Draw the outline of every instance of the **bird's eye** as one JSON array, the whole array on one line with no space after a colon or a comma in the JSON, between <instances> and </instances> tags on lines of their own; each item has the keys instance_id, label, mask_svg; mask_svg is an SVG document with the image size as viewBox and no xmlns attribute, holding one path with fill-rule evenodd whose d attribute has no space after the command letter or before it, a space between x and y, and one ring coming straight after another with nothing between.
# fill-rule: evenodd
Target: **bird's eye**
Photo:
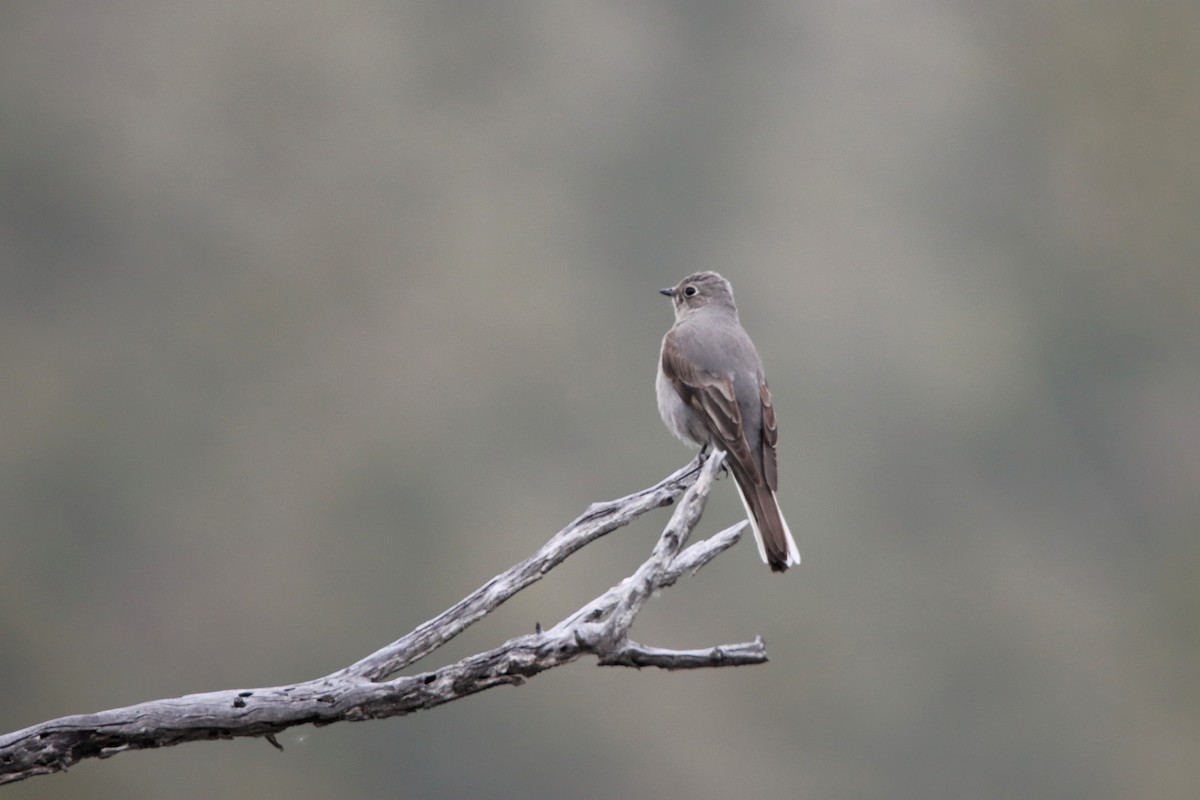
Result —
<instances>
[{"instance_id":1,"label":"bird's eye","mask_svg":"<svg viewBox=\"0 0 1200 800\"><path fill-rule=\"evenodd\" d=\"M684 288L684 294L690 297L695 295L697 291L696 287L690 285Z\"/></svg>"}]
</instances>

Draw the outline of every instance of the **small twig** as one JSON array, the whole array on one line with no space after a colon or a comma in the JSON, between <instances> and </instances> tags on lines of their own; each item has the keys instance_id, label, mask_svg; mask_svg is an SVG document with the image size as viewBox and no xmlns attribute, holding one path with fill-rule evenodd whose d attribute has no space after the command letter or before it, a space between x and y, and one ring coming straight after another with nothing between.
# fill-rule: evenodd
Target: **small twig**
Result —
<instances>
[{"instance_id":1,"label":"small twig","mask_svg":"<svg viewBox=\"0 0 1200 800\"><path fill-rule=\"evenodd\" d=\"M753 642L719 646L696 650L679 651L648 647L630 641L600 659L599 664L609 666L643 667L651 666L669 670L701 668L716 666L733 666L763 663L767 660L765 645L761 637L757 637Z\"/></svg>"}]
</instances>

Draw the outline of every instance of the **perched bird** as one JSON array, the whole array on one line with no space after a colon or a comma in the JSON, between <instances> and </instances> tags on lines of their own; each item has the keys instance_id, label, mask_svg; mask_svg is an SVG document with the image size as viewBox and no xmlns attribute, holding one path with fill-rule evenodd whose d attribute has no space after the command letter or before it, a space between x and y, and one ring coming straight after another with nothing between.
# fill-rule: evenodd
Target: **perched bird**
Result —
<instances>
[{"instance_id":1,"label":"perched bird","mask_svg":"<svg viewBox=\"0 0 1200 800\"><path fill-rule=\"evenodd\" d=\"M663 338L656 383L659 412L671 433L690 445L723 450L746 511L761 555L773 572L782 572L801 561L798 548L778 506L775 494L778 486L776 448L778 435L772 400L757 350L740 323L730 283L714 271L691 274L677 285L659 291L672 299L676 322Z\"/></svg>"}]
</instances>

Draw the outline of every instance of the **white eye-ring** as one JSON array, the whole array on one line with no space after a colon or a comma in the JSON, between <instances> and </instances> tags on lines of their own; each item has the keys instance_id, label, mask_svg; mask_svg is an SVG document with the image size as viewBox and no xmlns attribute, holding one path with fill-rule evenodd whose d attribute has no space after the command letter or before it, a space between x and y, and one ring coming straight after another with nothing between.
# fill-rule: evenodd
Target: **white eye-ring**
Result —
<instances>
[{"instance_id":1,"label":"white eye-ring","mask_svg":"<svg viewBox=\"0 0 1200 800\"><path fill-rule=\"evenodd\" d=\"M697 292L696 287L691 285L685 287L684 292L685 296L694 296Z\"/></svg>"}]
</instances>

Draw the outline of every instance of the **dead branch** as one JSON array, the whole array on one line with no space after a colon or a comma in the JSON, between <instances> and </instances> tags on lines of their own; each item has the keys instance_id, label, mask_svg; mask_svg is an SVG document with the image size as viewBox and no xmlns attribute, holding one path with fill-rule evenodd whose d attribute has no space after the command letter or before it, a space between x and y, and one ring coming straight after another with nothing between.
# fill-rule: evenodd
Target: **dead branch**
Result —
<instances>
[{"instance_id":1,"label":"dead branch","mask_svg":"<svg viewBox=\"0 0 1200 800\"><path fill-rule=\"evenodd\" d=\"M274 735L293 726L386 718L437 706L500 685L520 685L526 678L592 653L600 665L684 669L758 664L768 660L762 640L683 651L646 647L627 638L634 618L654 592L697 570L738 541L744 522L688 547L684 546L701 513L723 455L717 451L702 462L699 458L653 487L617 500L596 504L554 536L532 556L495 577L450 608L379 651L328 676L293 685L193 694L89 714L63 717L0 736L0 784L64 770L85 758L105 758L130 750L164 747L199 740L263 737L279 748ZM390 678L399 671L424 658L589 543L659 506L668 505L683 494L679 503L648 559L630 576L550 628L508 640L496 648L429 672Z\"/></svg>"}]
</instances>

